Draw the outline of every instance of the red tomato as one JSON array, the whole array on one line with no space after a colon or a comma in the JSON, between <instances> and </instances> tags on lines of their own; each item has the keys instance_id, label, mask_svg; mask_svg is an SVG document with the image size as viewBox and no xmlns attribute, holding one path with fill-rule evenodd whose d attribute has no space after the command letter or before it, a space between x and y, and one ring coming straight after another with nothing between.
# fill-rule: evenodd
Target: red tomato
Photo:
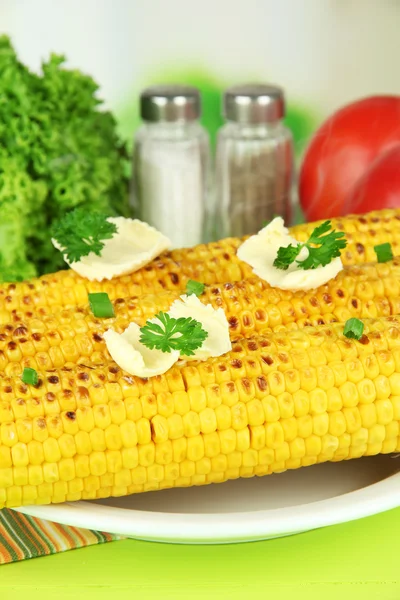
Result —
<instances>
[{"instance_id":1,"label":"red tomato","mask_svg":"<svg viewBox=\"0 0 400 600\"><path fill-rule=\"evenodd\" d=\"M299 193L301 205L308 220L316 220L340 215L354 210L351 203L358 182L375 163L380 156L396 144L400 144L400 96L375 96L357 101L339 110L323 124L313 137L304 157L299 178ZM362 212L369 210L362 207Z\"/></svg>"},{"instance_id":2,"label":"red tomato","mask_svg":"<svg viewBox=\"0 0 400 600\"><path fill-rule=\"evenodd\" d=\"M371 164L369 168L361 178L357 182L348 200L344 206L343 214L347 214L351 212L359 214L382 208L392 208L400 206L400 144L394 146L377 157Z\"/></svg>"}]
</instances>

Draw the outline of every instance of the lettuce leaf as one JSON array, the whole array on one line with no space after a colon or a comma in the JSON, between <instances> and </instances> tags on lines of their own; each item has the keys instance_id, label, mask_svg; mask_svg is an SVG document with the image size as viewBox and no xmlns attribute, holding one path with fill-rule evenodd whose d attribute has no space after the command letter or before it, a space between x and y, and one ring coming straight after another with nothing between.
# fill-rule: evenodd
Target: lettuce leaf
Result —
<instances>
[{"instance_id":1,"label":"lettuce leaf","mask_svg":"<svg viewBox=\"0 0 400 600\"><path fill-rule=\"evenodd\" d=\"M61 254L52 246L49 233L53 221L78 206L112 215L129 215L128 186L129 156L116 131L116 123L110 112L102 110L102 102L98 96L98 87L92 78L77 70L69 70L64 67L65 57L53 55L42 66L42 73L38 75L29 71L19 60L7 36L0 36L0 280L3 272L16 277L49 272L65 267Z\"/></svg>"}]
</instances>

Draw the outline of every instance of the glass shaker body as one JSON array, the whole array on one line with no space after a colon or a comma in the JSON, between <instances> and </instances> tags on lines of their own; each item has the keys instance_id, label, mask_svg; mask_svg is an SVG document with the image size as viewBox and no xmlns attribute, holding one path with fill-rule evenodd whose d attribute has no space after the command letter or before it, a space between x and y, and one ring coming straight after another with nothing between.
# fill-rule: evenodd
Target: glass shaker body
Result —
<instances>
[{"instance_id":1,"label":"glass shaker body","mask_svg":"<svg viewBox=\"0 0 400 600\"><path fill-rule=\"evenodd\" d=\"M219 131L217 145L216 170L216 208L219 237L235 236L239 237L259 231L267 221L278 215L283 217L286 224L290 224L292 216L292 205L291 198L293 179L293 166L294 162L293 141L291 131L284 126L282 119L270 119L269 122L237 122L230 120Z\"/></svg>"},{"instance_id":2,"label":"glass shaker body","mask_svg":"<svg viewBox=\"0 0 400 600\"><path fill-rule=\"evenodd\" d=\"M135 137L134 163L133 200L135 213L140 219L150 224L170 238L173 247L187 247L202 243L204 234L210 169L209 142L208 134L196 118L188 119L179 118L175 120L160 120L153 122L145 122L138 130Z\"/></svg>"}]
</instances>

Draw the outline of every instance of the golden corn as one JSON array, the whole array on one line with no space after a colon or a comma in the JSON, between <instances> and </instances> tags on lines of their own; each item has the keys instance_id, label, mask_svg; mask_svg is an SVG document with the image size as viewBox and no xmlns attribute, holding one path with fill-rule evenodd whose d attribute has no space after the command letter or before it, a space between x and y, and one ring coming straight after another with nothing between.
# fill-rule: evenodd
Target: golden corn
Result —
<instances>
[{"instance_id":1,"label":"golden corn","mask_svg":"<svg viewBox=\"0 0 400 600\"><path fill-rule=\"evenodd\" d=\"M5 322L2 313L22 309L32 312L38 307L59 305L66 306L74 306L87 303L87 292L105 291L113 299L135 296L156 291L185 289L188 278L210 284L239 281L252 275L252 270L247 264L239 261L236 252L243 239L228 238L217 242L164 253L145 267L132 274L101 283L91 282L81 277L71 270L63 271L26 282L0 285L0 322ZM392 243L394 255L400 251L400 209L386 209L369 213L363 216L350 216L331 220L333 228L346 232L348 246L341 256L345 265L356 264L375 260L374 245L386 242ZM293 227L290 232L300 240L306 240L317 223Z\"/></svg>"},{"instance_id":2,"label":"golden corn","mask_svg":"<svg viewBox=\"0 0 400 600\"><path fill-rule=\"evenodd\" d=\"M249 337L270 330L278 330L284 327L293 329L334 322L344 322L351 317L364 318L400 314L400 258L390 262L347 267L334 279L318 289L307 292L292 292L270 287L266 282L254 277L244 281L206 287L201 299L204 304L211 303L215 308L222 307L228 319L232 339L239 337ZM7 374L16 376L27 366L42 371L70 363L102 363L108 355L102 335L110 327L121 333L132 321L142 326L146 320L153 317L160 311L168 311L174 300L179 299L179 292L172 291L126 299L118 299L113 303L116 317L112 319L96 319L88 306L67 308L57 307L41 307L32 317L22 310L12 313L13 323L0 326L0 369Z\"/></svg>"},{"instance_id":3,"label":"golden corn","mask_svg":"<svg viewBox=\"0 0 400 600\"><path fill-rule=\"evenodd\" d=\"M41 373L38 386L26 386L16 377L2 376L0 386L0 507L93 499L161 489L221 482L229 479L274 473L327 461L337 461L369 455L400 451L400 317L366 320L363 338L359 342L342 337L343 324L336 324L294 331L285 330L236 342L230 354L201 363L177 365L164 375L146 380L128 376L111 360L95 368L76 366Z\"/></svg>"}]
</instances>

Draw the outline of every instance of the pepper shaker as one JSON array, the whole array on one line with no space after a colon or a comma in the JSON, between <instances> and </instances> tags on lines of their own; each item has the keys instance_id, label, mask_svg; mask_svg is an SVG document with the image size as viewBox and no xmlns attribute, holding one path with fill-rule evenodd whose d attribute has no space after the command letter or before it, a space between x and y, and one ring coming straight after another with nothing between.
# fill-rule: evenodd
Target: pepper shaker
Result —
<instances>
[{"instance_id":1,"label":"pepper shaker","mask_svg":"<svg viewBox=\"0 0 400 600\"><path fill-rule=\"evenodd\" d=\"M219 237L240 236L255 233L260 230L265 222L280 214L288 224L291 220L291 195L293 171L293 141L291 131L282 124L285 113L284 94L280 87L269 85L239 85L226 90L223 101L223 110L226 123L219 131L217 143L216 192L216 212L218 233Z\"/></svg>"}]
</instances>

